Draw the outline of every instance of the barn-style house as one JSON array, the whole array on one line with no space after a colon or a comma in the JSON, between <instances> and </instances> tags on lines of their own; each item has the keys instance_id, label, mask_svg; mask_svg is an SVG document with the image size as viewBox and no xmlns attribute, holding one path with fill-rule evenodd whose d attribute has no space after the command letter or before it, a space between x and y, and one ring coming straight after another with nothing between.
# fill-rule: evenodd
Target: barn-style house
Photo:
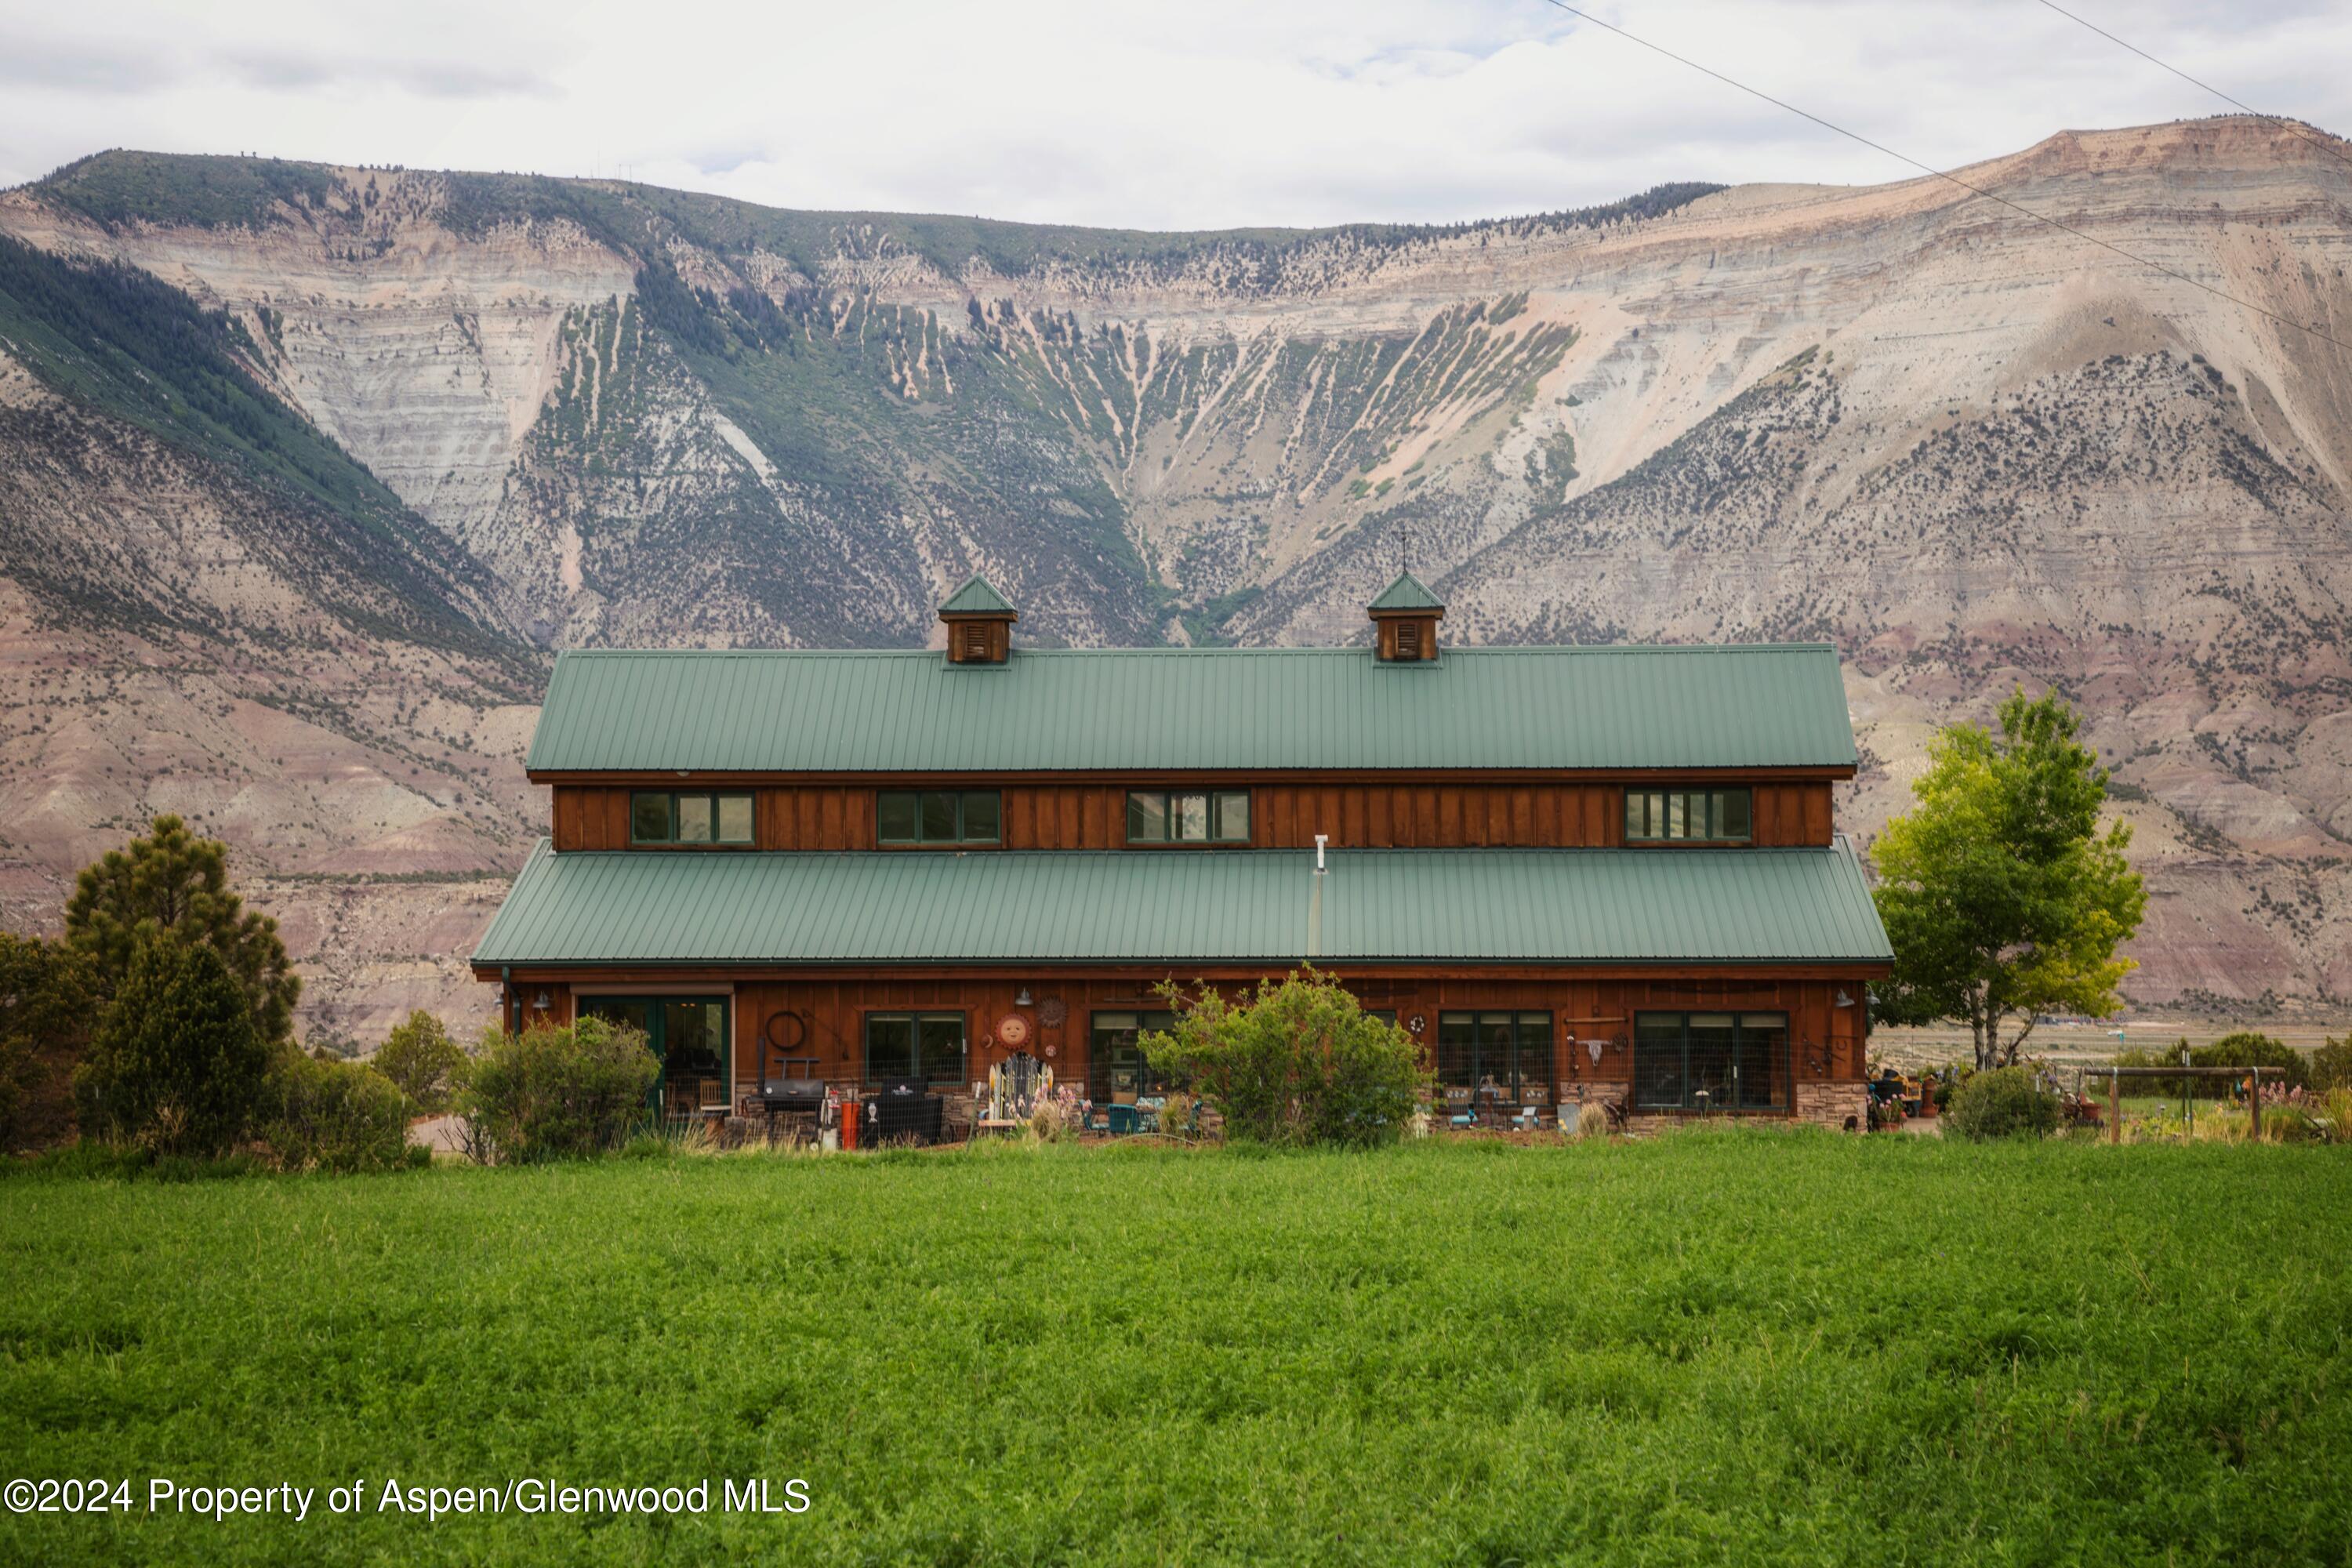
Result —
<instances>
[{"instance_id":1,"label":"barn-style house","mask_svg":"<svg viewBox=\"0 0 2352 1568\"><path fill-rule=\"evenodd\" d=\"M976 577L943 605L944 650L573 651L559 656L527 764L552 790L552 835L537 845L472 960L512 1027L592 1012L642 1026L664 1062L661 1103L674 1114L754 1114L763 1079L784 1072L850 1088L919 1079L961 1123L992 1065L1034 1057L1100 1106L1133 1102L1157 1087L1136 1040L1163 1020L1160 982L1237 985L1311 963L1411 1031L1452 1096L1531 1111L1597 1100L1642 1122L1712 1113L1842 1123L1864 1110L1865 987L1892 958L1854 851L1833 827L1833 785L1854 775L1857 755L1835 652L1828 646L1442 647L1443 604L1407 574L1370 605L1370 647L1083 650L1018 647L1014 607Z\"/></svg>"}]
</instances>

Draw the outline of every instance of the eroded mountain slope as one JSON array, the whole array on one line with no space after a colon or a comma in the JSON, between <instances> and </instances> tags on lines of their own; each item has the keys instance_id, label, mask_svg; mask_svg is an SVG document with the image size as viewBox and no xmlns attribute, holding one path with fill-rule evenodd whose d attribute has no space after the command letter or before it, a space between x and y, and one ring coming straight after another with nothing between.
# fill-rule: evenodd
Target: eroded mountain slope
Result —
<instances>
[{"instance_id":1,"label":"eroded mountain slope","mask_svg":"<svg viewBox=\"0 0 2352 1568\"><path fill-rule=\"evenodd\" d=\"M1608 209L1470 226L1159 236L882 215L792 214L638 185L108 154L0 199L0 227L54 255L121 259L225 311L250 376L449 541L481 576L450 589L460 618L523 647L580 643L911 643L932 636L929 605L968 570L987 570L1024 607L1024 634L1048 642L1316 642L1363 635L1362 603L1402 564L1449 595L1451 634L1480 639L1828 636L1853 656L1852 692L1873 759L1848 819L1865 833L1899 804L1932 724L1985 711L2012 679L2058 682L2091 709L2158 887L2137 994L2319 1005L2347 994L2347 785L2352 724L2344 668L2352 354L2244 306L2352 337L2352 169L2278 123L2239 118L2057 137L1966 177L2195 280L2148 268L1935 180L1863 189L1676 186ZM430 720L477 763L509 768L493 705Z\"/></svg>"}]
</instances>

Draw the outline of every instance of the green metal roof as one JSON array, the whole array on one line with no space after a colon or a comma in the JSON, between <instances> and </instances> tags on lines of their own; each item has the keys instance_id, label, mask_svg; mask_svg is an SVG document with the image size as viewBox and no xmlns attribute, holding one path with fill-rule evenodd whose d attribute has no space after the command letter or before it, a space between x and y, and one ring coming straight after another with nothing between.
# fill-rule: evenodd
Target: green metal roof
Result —
<instances>
[{"instance_id":1,"label":"green metal roof","mask_svg":"<svg viewBox=\"0 0 2352 1568\"><path fill-rule=\"evenodd\" d=\"M955 667L936 651L582 650L559 654L527 762L532 771L716 771L816 773L1853 766L1857 757L1836 654L1827 644L1757 646L1459 648L1408 668L1382 664L1365 649L1019 649L1004 666Z\"/></svg>"},{"instance_id":2,"label":"green metal roof","mask_svg":"<svg viewBox=\"0 0 2352 1568\"><path fill-rule=\"evenodd\" d=\"M974 574L940 606L940 614L966 614L980 615L1015 614L1013 606L990 584L982 576Z\"/></svg>"},{"instance_id":3,"label":"green metal roof","mask_svg":"<svg viewBox=\"0 0 2352 1568\"><path fill-rule=\"evenodd\" d=\"M1367 606L1371 611L1444 610L1444 605L1437 596L1409 572L1403 572Z\"/></svg>"},{"instance_id":4,"label":"green metal roof","mask_svg":"<svg viewBox=\"0 0 2352 1568\"><path fill-rule=\"evenodd\" d=\"M1755 849L1333 850L1327 877L1315 876L1313 851L761 852L555 852L541 839L473 957L476 964L913 963L1202 963L1234 961L1615 963L1886 961L1891 953L1855 856L1842 837L1832 847Z\"/></svg>"}]
</instances>

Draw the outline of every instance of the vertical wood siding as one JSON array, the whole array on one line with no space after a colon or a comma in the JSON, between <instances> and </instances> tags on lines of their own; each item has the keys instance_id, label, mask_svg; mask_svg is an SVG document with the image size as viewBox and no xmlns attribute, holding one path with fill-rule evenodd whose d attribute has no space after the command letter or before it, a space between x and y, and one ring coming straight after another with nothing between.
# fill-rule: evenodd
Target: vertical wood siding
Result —
<instances>
[{"instance_id":1,"label":"vertical wood siding","mask_svg":"<svg viewBox=\"0 0 2352 1568\"><path fill-rule=\"evenodd\" d=\"M1622 784L1529 783L1469 784L1398 783L1394 784L1265 783L1252 785L1254 845L1259 847L1310 847L1317 833L1329 834L1335 846L1360 847L1607 847L1622 844ZM1016 849L1117 848L1125 847L1125 785L1023 784L1003 787L1004 847ZM756 847L766 849L875 849L874 788L866 785L760 785L755 810ZM1755 785L1753 842L1763 847L1824 846L1832 841L1832 786L1824 782ZM628 787L555 785L552 834L558 850L629 848Z\"/></svg>"}]
</instances>

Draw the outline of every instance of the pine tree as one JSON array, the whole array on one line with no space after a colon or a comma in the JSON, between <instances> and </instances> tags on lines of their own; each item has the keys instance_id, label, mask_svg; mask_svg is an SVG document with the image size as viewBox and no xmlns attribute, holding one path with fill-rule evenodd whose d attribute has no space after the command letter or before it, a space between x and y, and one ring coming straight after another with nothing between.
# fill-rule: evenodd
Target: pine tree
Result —
<instances>
[{"instance_id":1,"label":"pine tree","mask_svg":"<svg viewBox=\"0 0 2352 1568\"><path fill-rule=\"evenodd\" d=\"M74 1079L84 1132L119 1138L168 1153L218 1154L245 1134L268 1071L272 1050L258 1030L244 987L212 945L153 937L136 945L120 988L100 1022L87 1056Z\"/></svg>"},{"instance_id":2,"label":"pine tree","mask_svg":"<svg viewBox=\"0 0 2352 1568\"><path fill-rule=\"evenodd\" d=\"M89 957L100 1005L117 997L139 948L153 936L164 935L183 945L205 945L214 951L244 991L256 1026L266 1043L289 1040L300 984L272 918L245 910L240 897L228 888L226 845L194 836L176 815L155 817L150 836L108 854L81 872L66 912L66 942Z\"/></svg>"}]
</instances>

